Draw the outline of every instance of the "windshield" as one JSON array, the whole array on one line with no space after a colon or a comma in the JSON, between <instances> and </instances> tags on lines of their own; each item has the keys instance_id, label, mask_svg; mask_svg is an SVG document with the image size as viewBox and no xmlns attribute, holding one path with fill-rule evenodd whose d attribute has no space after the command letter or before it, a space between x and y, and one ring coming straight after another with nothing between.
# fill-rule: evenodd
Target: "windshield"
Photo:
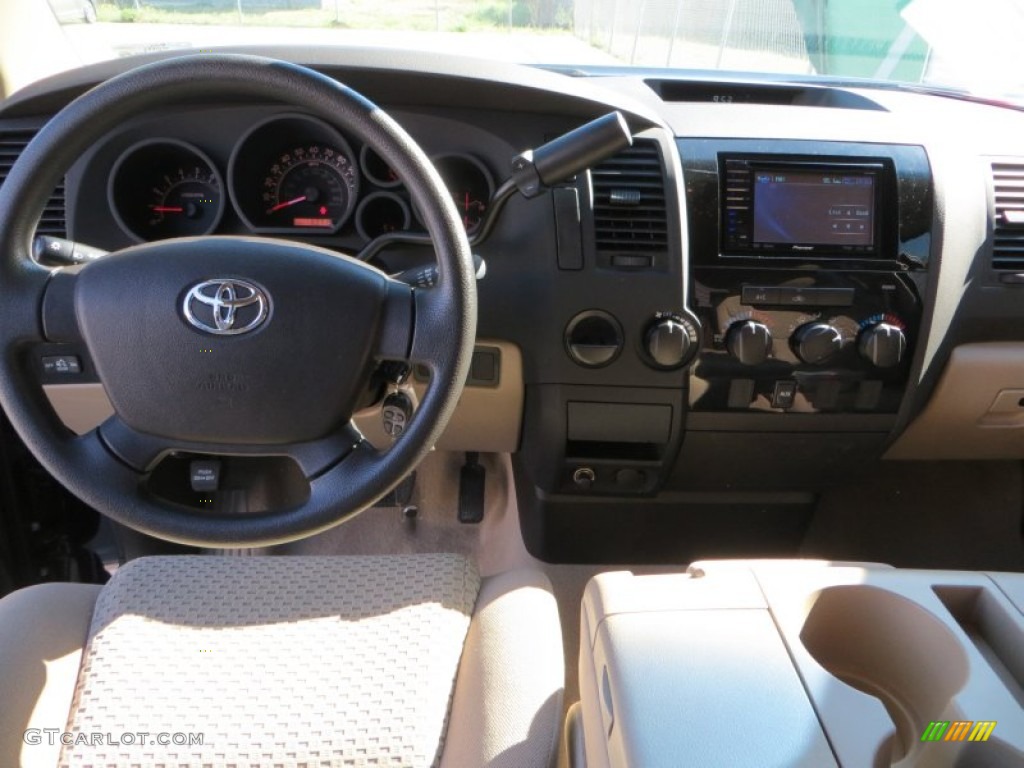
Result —
<instances>
[{"instance_id":1,"label":"windshield","mask_svg":"<svg viewBox=\"0 0 1024 768\"><path fill-rule=\"evenodd\" d=\"M379 46L450 53L531 64L574 66L647 67L853 78L964 89L984 96L1017 99L1024 93L1024 56L1018 43L1024 26L1024 0L646 0L1 0L0 43L8 53L2 60L7 94L47 74L87 63L155 50L207 50L221 46L276 44Z\"/></svg>"}]
</instances>

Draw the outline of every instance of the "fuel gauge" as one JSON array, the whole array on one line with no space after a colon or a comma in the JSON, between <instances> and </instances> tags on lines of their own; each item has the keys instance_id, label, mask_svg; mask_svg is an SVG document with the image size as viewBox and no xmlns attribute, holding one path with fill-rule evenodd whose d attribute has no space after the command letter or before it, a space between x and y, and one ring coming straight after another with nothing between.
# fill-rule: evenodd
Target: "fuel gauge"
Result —
<instances>
[{"instance_id":1,"label":"fuel gauge","mask_svg":"<svg viewBox=\"0 0 1024 768\"><path fill-rule=\"evenodd\" d=\"M494 189L492 178L486 167L477 159L471 155L457 154L434 156L432 162L448 188L459 215L467 232L471 234L477 230L490 204ZM417 210L417 218L423 223Z\"/></svg>"}]
</instances>

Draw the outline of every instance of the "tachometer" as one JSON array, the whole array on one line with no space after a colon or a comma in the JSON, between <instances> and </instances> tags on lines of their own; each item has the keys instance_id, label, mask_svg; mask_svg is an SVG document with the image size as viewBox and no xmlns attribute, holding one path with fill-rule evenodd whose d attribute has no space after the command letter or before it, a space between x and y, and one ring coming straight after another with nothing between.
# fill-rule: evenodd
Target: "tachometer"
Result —
<instances>
[{"instance_id":1,"label":"tachometer","mask_svg":"<svg viewBox=\"0 0 1024 768\"><path fill-rule=\"evenodd\" d=\"M333 127L318 119L304 115L288 114L273 117L254 127L234 149L229 166L230 193L240 218L254 231L264 233L333 233L338 231L350 217L357 201L359 176L357 164L347 142Z\"/></svg>"},{"instance_id":2,"label":"tachometer","mask_svg":"<svg viewBox=\"0 0 1024 768\"><path fill-rule=\"evenodd\" d=\"M224 208L223 187L220 175L210 159L194 146L176 140L158 139L135 144L119 158L110 177L108 195L114 216L124 231L135 239L145 241L210 234L217 226Z\"/></svg>"}]
</instances>

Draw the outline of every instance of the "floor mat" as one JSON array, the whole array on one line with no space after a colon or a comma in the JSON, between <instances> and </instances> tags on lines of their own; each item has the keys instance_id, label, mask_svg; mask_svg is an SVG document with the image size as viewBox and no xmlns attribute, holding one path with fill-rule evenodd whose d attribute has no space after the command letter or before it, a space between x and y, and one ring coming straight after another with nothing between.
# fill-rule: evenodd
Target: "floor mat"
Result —
<instances>
[{"instance_id":1,"label":"floor mat","mask_svg":"<svg viewBox=\"0 0 1024 768\"><path fill-rule=\"evenodd\" d=\"M475 557L479 544L479 530L477 526L459 524L455 516L458 505L458 485L450 479L457 476L463 457L459 454L437 452L429 455L418 470L413 502L419 510L414 518L406 518L397 507L377 507L369 509L328 531L306 539L272 548L274 554L320 555L335 554L341 555L428 553L446 552Z\"/></svg>"}]
</instances>

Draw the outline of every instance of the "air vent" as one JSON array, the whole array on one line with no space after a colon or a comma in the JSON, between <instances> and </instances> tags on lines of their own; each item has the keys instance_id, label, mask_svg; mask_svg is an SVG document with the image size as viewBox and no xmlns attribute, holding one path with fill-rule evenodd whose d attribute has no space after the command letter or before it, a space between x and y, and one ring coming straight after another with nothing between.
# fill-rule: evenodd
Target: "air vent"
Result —
<instances>
[{"instance_id":1,"label":"air vent","mask_svg":"<svg viewBox=\"0 0 1024 768\"><path fill-rule=\"evenodd\" d=\"M37 233L66 238L65 189L63 180L48 201L37 226ZM0 131L0 185L2 185L15 162L35 134L35 130L12 130L10 131Z\"/></svg>"},{"instance_id":2,"label":"air vent","mask_svg":"<svg viewBox=\"0 0 1024 768\"><path fill-rule=\"evenodd\" d=\"M1024 272L1024 163L994 162L992 166L994 198L994 210L992 267L999 270L1011 270Z\"/></svg>"},{"instance_id":3,"label":"air vent","mask_svg":"<svg viewBox=\"0 0 1024 768\"><path fill-rule=\"evenodd\" d=\"M664 175L659 149L655 142L640 140L628 149L596 166L592 171L594 199L595 242L598 253L611 255L611 264L643 266L652 264L654 255L666 252L668 247L668 235Z\"/></svg>"}]
</instances>

